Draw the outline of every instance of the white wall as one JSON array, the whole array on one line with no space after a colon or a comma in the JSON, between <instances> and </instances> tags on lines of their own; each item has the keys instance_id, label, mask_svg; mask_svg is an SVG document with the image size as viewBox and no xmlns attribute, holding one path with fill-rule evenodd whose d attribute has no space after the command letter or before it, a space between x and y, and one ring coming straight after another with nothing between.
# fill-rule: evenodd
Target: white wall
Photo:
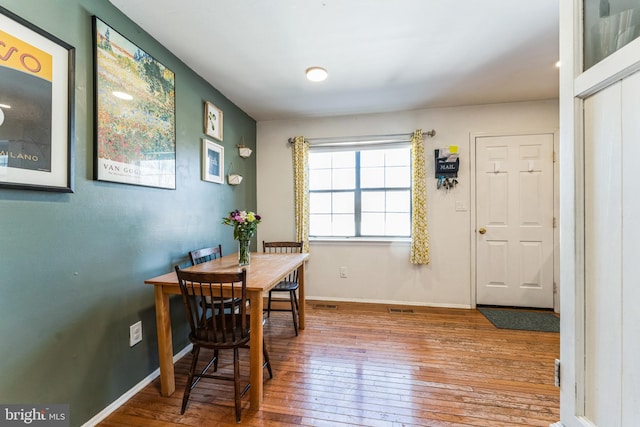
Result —
<instances>
[{"instance_id":1,"label":"white wall","mask_svg":"<svg viewBox=\"0 0 640 427\"><path fill-rule=\"evenodd\" d=\"M263 240L291 240L295 239L292 154L288 138L299 135L310 138L409 133L420 127L424 131L435 129L436 137L424 139L427 158L427 201L431 254L431 264L424 266L411 265L409 261L410 243L311 242L307 279L307 298L456 307L470 307L473 303L471 299L471 241L470 134L557 130L559 123L557 100L545 101L429 109L404 112L310 119L258 122L257 128L257 188L258 212L263 218L257 237L259 249ZM433 149L459 145L461 161L458 186L448 192L437 190L434 176ZM455 201L464 202L467 211L455 211ZM348 278L339 278L339 270L344 265L348 270Z\"/></svg>"}]
</instances>

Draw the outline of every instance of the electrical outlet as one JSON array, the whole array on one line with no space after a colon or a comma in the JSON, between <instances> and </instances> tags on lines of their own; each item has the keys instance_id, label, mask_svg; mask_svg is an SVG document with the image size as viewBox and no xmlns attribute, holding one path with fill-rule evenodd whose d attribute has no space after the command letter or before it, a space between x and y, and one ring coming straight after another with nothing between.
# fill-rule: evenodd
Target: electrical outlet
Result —
<instances>
[{"instance_id":1,"label":"electrical outlet","mask_svg":"<svg viewBox=\"0 0 640 427\"><path fill-rule=\"evenodd\" d=\"M347 267L343 266L344 267L340 267L340 278L347 278L348 276L348 272Z\"/></svg>"},{"instance_id":2,"label":"electrical outlet","mask_svg":"<svg viewBox=\"0 0 640 427\"><path fill-rule=\"evenodd\" d=\"M132 347L136 344L142 341L142 323L143 322L139 321L130 326L130 332L129 343L130 347Z\"/></svg>"}]
</instances>

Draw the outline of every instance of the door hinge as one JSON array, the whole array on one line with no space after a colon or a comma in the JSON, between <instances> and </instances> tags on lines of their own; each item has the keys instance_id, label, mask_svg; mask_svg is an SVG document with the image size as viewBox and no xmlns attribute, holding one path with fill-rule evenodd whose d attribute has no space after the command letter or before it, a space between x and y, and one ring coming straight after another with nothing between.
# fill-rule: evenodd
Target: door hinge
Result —
<instances>
[{"instance_id":1,"label":"door hinge","mask_svg":"<svg viewBox=\"0 0 640 427\"><path fill-rule=\"evenodd\" d=\"M553 152L552 159L554 164L556 161L557 155L556 157L556 153L554 150Z\"/></svg>"},{"instance_id":2,"label":"door hinge","mask_svg":"<svg viewBox=\"0 0 640 427\"><path fill-rule=\"evenodd\" d=\"M559 359L555 359L554 379L554 382L556 387L560 387L560 361Z\"/></svg>"},{"instance_id":3,"label":"door hinge","mask_svg":"<svg viewBox=\"0 0 640 427\"><path fill-rule=\"evenodd\" d=\"M557 225L556 217L553 217L552 225L552 229L553 227L554 229L558 226Z\"/></svg>"}]
</instances>

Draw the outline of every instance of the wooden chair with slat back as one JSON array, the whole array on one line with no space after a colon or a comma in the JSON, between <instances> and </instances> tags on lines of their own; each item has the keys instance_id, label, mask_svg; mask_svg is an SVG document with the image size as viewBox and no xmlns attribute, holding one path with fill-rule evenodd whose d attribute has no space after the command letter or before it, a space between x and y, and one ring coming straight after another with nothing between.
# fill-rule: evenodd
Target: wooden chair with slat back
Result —
<instances>
[{"instance_id":1,"label":"wooden chair with slat back","mask_svg":"<svg viewBox=\"0 0 640 427\"><path fill-rule=\"evenodd\" d=\"M194 347L192 359L182 403L181 414L185 412L191 391L202 378L229 381L233 381L236 422L240 422L241 400L251 384L240 384L239 348L249 348L250 336L250 320L247 302L246 279L246 269L235 273L207 272L193 272L182 270L177 266L175 268L190 330L189 339ZM233 376L207 373L214 362L212 358L201 371L197 367L201 348L213 349L215 351L233 349ZM223 301L230 298L242 302L231 309L214 309L223 305ZM263 341L264 366L268 369L269 377L273 378L268 353ZM202 301L208 297L214 302L207 308L203 309Z\"/></svg>"},{"instance_id":2,"label":"wooden chair with slat back","mask_svg":"<svg viewBox=\"0 0 640 427\"><path fill-rule=\"evenodd\" d=\"M223 257L221 243L216 247L209 247L191 251L189 253L190 260L192 265L196 265ZM216 305L220 302L212 302L210 297L205 297L203 301L206 308L212 308L212 304ZM234 299L227 298L223 302L224 307L227 308L234 306ZM217 372L218 362L218 353L216 349L214 353L214 372ZM240 304L240 300L236 299L235 304Z\"/></svg>"},{"instance_id":3,"label":"wooden chair with slat back","mask_svg":"<svg viewBox=\"0 0 640 427\"><path fill-rule=\"evenodd\" d=\"M196 265L205 262L211 261L223 257L222 248L220 244L216 247L212 247L204 248L192 251L189 252L190 259L192 265ZM234 304L232 299L226 299L224 302L225 307L229 307ZM210 299L206 298L205 303L210 304ZM236 305L238 302L236 300Z\"/></svg>"},{"instance_id":4,"label":"wooden chair with slat back","mask_svg":"<svg viewBox=\"0 0 640 427\"><path fill-rule=\"evenodd\" d=\"M192 265L200 264L201 263L223 257L221 245L216 246L218 247L210 247L192 251L189 252L189 254Z\"/></svg>"},{"instance_id":5,"label":"wooden chair with slat back","mask_svg":"<svg viewBox=\"0 0 640 427\"><path fill-rule=\"evenodd\" d=\"M270 311L291 311L293 319L293 323L296 337L298 334L298 301L296 293L299 287L298 276L297 270L295 270L269 291L267 307L267 317L270 317ZM268 253L302 253L303 242L287 241L279 241L267 242L263 241L263 252ZM289 293L290 309L271 309L272 297L273 292L280 293Z\"/></svg>"}]
</instances>

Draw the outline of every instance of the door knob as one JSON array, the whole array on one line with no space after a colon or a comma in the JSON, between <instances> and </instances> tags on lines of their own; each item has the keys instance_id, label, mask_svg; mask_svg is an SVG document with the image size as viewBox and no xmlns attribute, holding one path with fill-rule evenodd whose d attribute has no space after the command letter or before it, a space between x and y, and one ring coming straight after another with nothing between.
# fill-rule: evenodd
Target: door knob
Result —
<instances>
[{"instance_id":1,"label":"door knob","mask_svg":"<svg viewBox=\"0 0 640 427\"><path fill-rule=\"evenodd\" d=\"M485 229L487 228L482 227L477 231L481 234L485 234L487 230Z\"/></svg>"}]
</instances>

